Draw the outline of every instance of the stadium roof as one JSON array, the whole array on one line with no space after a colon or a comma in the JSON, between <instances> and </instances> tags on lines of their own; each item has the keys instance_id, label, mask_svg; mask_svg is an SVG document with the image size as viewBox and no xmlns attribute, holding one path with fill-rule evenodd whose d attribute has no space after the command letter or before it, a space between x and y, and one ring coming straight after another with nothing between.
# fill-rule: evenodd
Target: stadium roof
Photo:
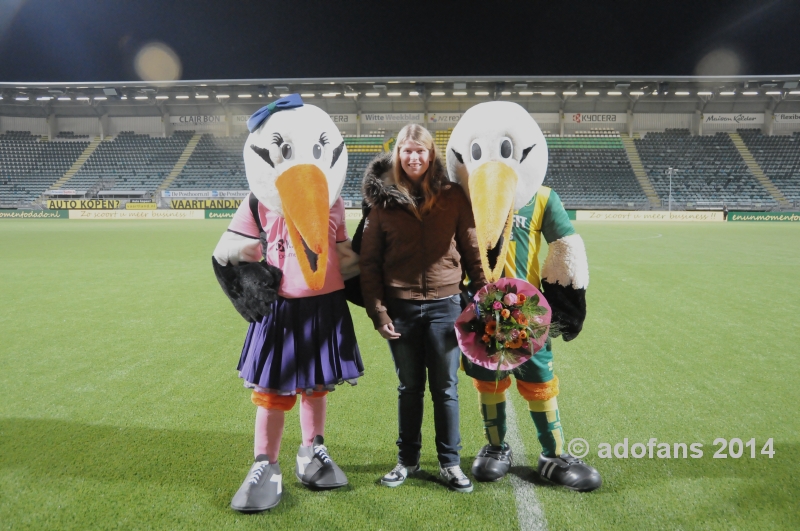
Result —
<instances>
[{"instance_id":1,"label":"stadium roof","mask_svg":"<svg viewBox=\"0 0 800 531\"><path fill-rule=\"evenodd\" d=\"M762 112L766 110L792 112L800 111L800 75L794 76L725 76L707 77L647 76L623 77L575 76L565 77L523 76L467 77L267 79L205 80L165 82L49 83L0 83L0 114L8 116L46 116L51 114L71 116L189 114L206 114L222 112L248 113L283 94L301 93L305 99L333 113L386 110L411 111L460 112L481 101L500 99L518 102L533 112L581 111L614 112L690 112L707 110L709 106L716 112Z\"/></svg>"}]
</instances>

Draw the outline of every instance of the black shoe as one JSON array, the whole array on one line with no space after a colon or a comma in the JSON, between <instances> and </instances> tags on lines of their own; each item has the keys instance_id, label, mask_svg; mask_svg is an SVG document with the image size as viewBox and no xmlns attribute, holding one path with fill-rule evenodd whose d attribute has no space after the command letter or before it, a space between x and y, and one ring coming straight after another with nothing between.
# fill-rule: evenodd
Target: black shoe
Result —
<instances>
[{"instance_id":1,"label":"black shoe","mask_svg":"<svg viewBox=\"0 0 800 531\"><path fill-rule=\"evenodd\" d=\"M493 482L502 479L510 469L512 457L512 451L510 447L507 443L503 443L502 446L494 446L487 444L480 450L473 463L471 471L476 480L483 482Z\"/></svg>"},{"instance_id":2,"label":"black shoe","mask_svg":"<svg viewBox=\"0 0 800 531\"><path fill-rule=\"evenodd\" d=\"M344 473L329 456L322 436L316 435L311 446L300 446L298 452L296 460L296 476L304 485L313 489L328 489L340 487L346 485L348 481Z\"/></svg>"},{"instance_id":3,"label":"black shoe","mask_svg":"<svg viewBox=\"0 0 800 531\"><path fill-rule=\"evenodd\" d=\"M280 502L282 494L282 476L280 467L278 463L270 464L267 455L259 455L241 486L231 501L231 508L238 511L247 513L260 512L274 507Z\"/></svg>"},{"instance_id":4,"label":"black shoe","mask_svg":"<svg viewBox=\"0 0 800 531\"><path fill-rule=\"evenodd\" d=\"M585 492L592 491L602 486L602 480L598 471L585 463L580 459L565 453L558 457L547 457L541 454L538 461L538 471L540 476L554 483L576 491Z\"/></svg>"}]
</instances>

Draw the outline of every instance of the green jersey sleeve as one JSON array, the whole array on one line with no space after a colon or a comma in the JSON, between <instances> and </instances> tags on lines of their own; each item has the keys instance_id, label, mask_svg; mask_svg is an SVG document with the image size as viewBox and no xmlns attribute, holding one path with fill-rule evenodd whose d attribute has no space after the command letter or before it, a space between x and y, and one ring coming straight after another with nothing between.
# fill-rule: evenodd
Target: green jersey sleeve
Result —
<instances>
[{"instance_id":1,"label":"green jersey sleeve","mask_svg":"<svg viewBox=\"0 0 800 531\"><path fill-rule=\"evenodd\" d=\"M542 232L548 244L561 238L574 234L576 232L562 203L557 193L553 190L550 194L545 210L542 221Z\"/></svg>"}]
</instances>

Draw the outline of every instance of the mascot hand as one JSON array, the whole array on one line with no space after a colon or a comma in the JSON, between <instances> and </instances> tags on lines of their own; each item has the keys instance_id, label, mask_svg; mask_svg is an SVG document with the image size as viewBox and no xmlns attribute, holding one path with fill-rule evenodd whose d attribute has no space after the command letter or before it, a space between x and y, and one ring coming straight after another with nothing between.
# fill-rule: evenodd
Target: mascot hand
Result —
<instances>
[{"instance_id":1,"label":"mascot hand","mask_svg":"<svg viewBox=\"0 0 800 531\"><path fill-rule=\"evenodd\" d=\"M215 256L211 258L215 274L224 292L231 301L237 311L249 322L257 322L270 313L270 304L277 299L278 294L277 290L282 276L281 270L264 262L242 263L238 265L229 264L225 266L220 265Z\"/></svg>"},{"instance_id":2,"label":"mascot hand","mask_svg":"<svg viewBox=\"0 0 800 531\"><path fill-rule=\"evenodd\" d=\"M563 334L564 341L570 341L579 335L582 328L586 315L585 289L577 289L570 286L565 287L557 283L542 281L542 290L552 310L552 321L557 327L551 333L552 338Z\"/></svg>"},{"instance_id":3,"label":"mascot hand","mask_svg":"<svg viewBox=\"0 0 800 531\"><path fill-rule=\"evenodd\" d=\"M262 258L262 244L260 240L251 238L247 238L235 233L225 231L213 253L213 255L219 264L223 266L230 264L236 265L240 262L259 262Z\"/></svg>"}]
</instances>

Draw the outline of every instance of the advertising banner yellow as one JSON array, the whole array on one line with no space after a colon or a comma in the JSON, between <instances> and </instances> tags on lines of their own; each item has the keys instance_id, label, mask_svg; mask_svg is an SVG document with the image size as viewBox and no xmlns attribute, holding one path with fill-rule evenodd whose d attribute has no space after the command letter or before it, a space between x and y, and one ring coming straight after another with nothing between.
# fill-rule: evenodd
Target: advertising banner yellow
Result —
<instances>
[{"instance_id":1,"label":"advertising banner yellow","mask_svg":"<svg viewBox=\"0 0 800 531\"><path fill-rule=\"evenodd\" d=\"M92 220L108 219L121 220L188 220L205 219L205 210L144 210L140 211L134 210L120 210L111 211L83 210L71 210L69 213L69 219Z\"/></svg>"},{"instance_id":2,"label":"advertising banner yellow","mask_svg":"<svg viewBox=\"0 0 800 531\"><path fill-rule=\"evenodd\" d=\"M93 209L107 210L119 208L121 201L117 199L111 200L90 199L88 200L47 200L47 208L51 210L88 210Z\"/></svg>"},{"instance_id":3,"label":"advertising banner yellow","mask_svg":"<svg viewBox=\"0 0 800 531\"><path fill-rule=\"evenodd\" d=\"M157 209L157 204L154 202L128 202L124 207L128 210L153 210Z\"/></svg>"},{"instance_id":4,"label":"advertising banner yellow","mask_svg":"<svg viewBox=\"0 0 800 531\"><path fill-rule=\"evenodd\" d=\"M237 209L241 203L243 199L172 199L169 206L173 209Z\"/></svg>"},{"instance_id":5,"label":"advertising banner yellow","mask_svg":"<svg viewBox=\"0 0 800 531\"><path fill-rule=\"evenodd\" d=\"M663 211L600 211L578 210L575 217L575 221L634 221L638 222L649 221L668 222L672 221L689 222L724 222L724 216L722 211L675 211L671 212Z\"/></svg>"}]
</instances>

